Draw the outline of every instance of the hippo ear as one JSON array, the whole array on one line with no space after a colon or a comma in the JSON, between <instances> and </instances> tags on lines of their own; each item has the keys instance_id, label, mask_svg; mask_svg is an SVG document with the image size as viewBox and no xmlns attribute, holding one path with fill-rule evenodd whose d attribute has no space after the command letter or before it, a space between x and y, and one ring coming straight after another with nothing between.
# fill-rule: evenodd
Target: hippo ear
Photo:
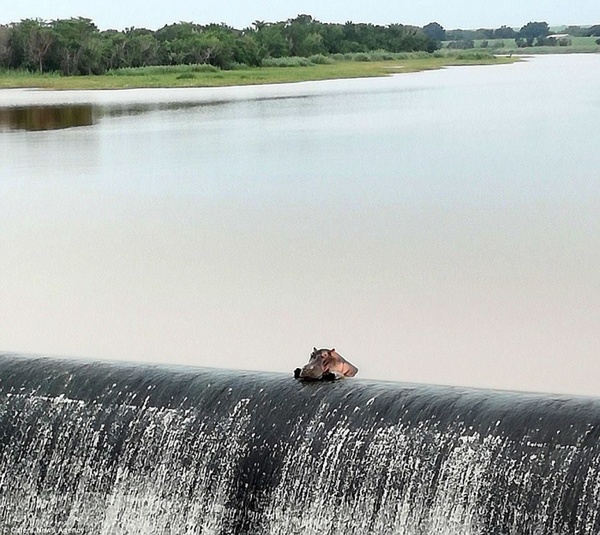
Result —
<instances>
[{"instance_id":1,"label":"hippo ear","mask_svg":"<svg viewBox=\"0 0 600 535\"><path fill-rule=\"evenodd\" d=\"M333 348L330 350L330 354L331 353L335 352L335 348Z\"/></svg>"},{"instance_id":2,"label":"hippo ear","mask_svg":"<svg viewBox=\"0 0 600 535\"><path fill-rule=\"evenodd\" d=\"M317 352L317 348L315 347L313 347L313 353L316 353Z\"/></svg>"}]
</instances>

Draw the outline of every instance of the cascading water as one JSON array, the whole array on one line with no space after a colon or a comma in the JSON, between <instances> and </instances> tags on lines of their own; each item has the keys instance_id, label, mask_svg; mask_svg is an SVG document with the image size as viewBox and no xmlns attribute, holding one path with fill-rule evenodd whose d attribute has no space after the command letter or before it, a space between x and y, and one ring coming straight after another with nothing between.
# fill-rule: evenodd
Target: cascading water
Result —
<instances>
[{"instance_id":1,"label":"cascading water","mask_svg":"<svg viewBox=\"0 0 600 535\"><path fill-rule=\"evenodd\" d=\"M600 528L600 399L541 395L350 380L328 383L301 383L286 375L160 366L146 366L0 354L0 532L4 534L243 534L558 535L563 534L598 535Z\"/></svg>"}]
</instances>

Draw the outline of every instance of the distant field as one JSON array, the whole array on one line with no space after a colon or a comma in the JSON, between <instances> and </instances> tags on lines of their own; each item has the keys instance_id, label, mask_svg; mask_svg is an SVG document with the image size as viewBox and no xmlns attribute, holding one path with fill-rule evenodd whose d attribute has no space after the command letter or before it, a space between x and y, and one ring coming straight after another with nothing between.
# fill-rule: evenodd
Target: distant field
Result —
<instances>
[{"instance_id":1,"label":"distant field","mask_svg":"<svg viewBox=\"0 0 600 535\"><path fill-rule=\"evenodd\" d=\"M572 37L571 40L572 44L567 46L538 46L523 48L517 48L514 40L508 41L505 44L505 51L517 54L553 54L576 53L591 53L600 52L600 45L596 44L597 37Z\"/></svg>"},{"instance_id":2,"label":"distant field","mask_svg":"<svg viewBox=\"0 0 600 535\"><path fill-rule=\"evenodd\" d=\"M514 39L493 39L487 40L488 46L484 49L491 52L503 54L507 53L522 54L544 54L553 53L557 54L568 53L589 53L600 52L600 45L596 44L597 37L571 37L572 44L567 46L538 46L522 48L517 47ZM474 40L475 50L480 49L482 44L486 40ZM448 42L444 42L444 46L447 46Z\"/></svg>"},{"instance_id":3,"label":"distant field","mask_svg":"<svg viewBox=\"0 0 600 535\"><path fill-rule=\"evenodd\" d=\"M596 46L600 49L600 45L597 45L595 41L599 39L599 37L572 37L572 42L574 47L589 47Z\"/></svg>"},{"instance_id":4,"label":"distant field","mask_svg":"<svg viewBox=\"0 0 600 535\"><path fill-rule=\"evenodd\" d=\"M195 65L171 67L151 67L135 69L125 69L104 75L76 76L67 77L56 74L38 74L21 71L8 71L0 72L0 88L35 87L53 89L109 89L155 87L207 87L280 83L318 80L383 76L396 73L403 73L442 68L448 66L486 64L500 64L515 61L514 58L497 58L479 51L461 51L457 53L409 54L393 59L372 61L370 57L361 58L350 61L334 61L323 64L310 64L303 66L284 66L256 67L231 70L222 70L204 65Z\"/></svg>"}]
</instances>

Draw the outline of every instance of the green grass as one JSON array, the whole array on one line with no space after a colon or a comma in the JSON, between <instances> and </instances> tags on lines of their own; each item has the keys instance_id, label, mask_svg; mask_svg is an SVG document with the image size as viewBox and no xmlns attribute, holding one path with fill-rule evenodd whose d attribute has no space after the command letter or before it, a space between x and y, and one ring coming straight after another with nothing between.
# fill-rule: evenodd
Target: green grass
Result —
<instances>
[{"instance_id":1,"label":"green grass","mask_svg":"<svg viewBox=\"0 0 600 535\"><path fill-rule=\"evenodd\" d=\"M584 47L586 48L596 46L600 48L600 45L597 45L596 41L600 37L572 37L572 43L573 47Z\"/></svg>"},{"instance_id":2,"label":"green grass","mask_svg":"<svg viewBox=\"0 0 600 535\"><path fill-rule=\"evenodd\" d=\"M323 58L315 58L318 63L309 62L303 66L274 66L237 68L233 70L221 70L205 65L166 67L148 67L137 69L120 69L105 75L75 76L68 77L55 74L39 74L20 71L0 71L0 88L34 87L52 89L112 89L158 87L207 87L283 83L317 80L385 76L390 74L421 71L456 65L497 64L516 61L516 58L496 58L480 51L459 51L455 53L441 52L433 55L419 53L413 54L395 55L395 59L379 60L378 53L361 57L321 63Z\"/></svg>"},{"instance_id":3,"label":"green grass","mask_svg":"<svg viewBox=\"0 0 600 535\"><path fill-rule=\"evenodd\" d=\"M506 54L510 53L526 55L539 54L553 54L576 53L595 53L600 52L600 45L596 44L597 37L571 37L571 45L565 46L538 46L519 48L517 47L514 39L492 39L488 40L488 46L486 50L498 54ZM480 48L481 44L484 40L474 40L475 49L470 50L476 50Z\"/></svg>"},{"instance_id":4,"label":"green grass","mask_svg":"<svg viewBox=\"0 0 600 535\"><path fill-rule=\"evenodd\" d=\"M192 64L190 65L162 66L153 66L133 68L121 68L108 71L107 76L136 76L159 75L169 75L174 74L183 75L199 73L213 73L221 71L217 67L207 64Z\"/></svg>"}]
</instances>

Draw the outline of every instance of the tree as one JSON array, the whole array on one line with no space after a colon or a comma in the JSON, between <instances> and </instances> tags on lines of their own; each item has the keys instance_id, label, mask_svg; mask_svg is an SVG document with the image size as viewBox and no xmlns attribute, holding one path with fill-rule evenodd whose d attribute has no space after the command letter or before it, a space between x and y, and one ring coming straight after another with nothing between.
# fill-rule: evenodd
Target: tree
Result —
<instances>
[{"instance_id":1,"label":"tree","mask_svg":"<svg viewBox=\"0 0 600 535\"><path fill-rule=\"evenodd\" d=\"M289 19L286 23L283 29L284 34L288 41L291 55L296 56L307 56L311 54L304 46L305 39L312 33L319 33L319 28L320 24L309 15L302 14L293 19Z\"/></svg>"},{"instance_id":2,"label":"tree","mask_svg":"<svg viewBox=\"0 0 600 535\"><path fill-rule=\"evenodd\" d=\"M90 69L89 68L81 69L82 65L82 59L85 53L90 53L89 42L92 37L99 34L98 28L90 19L79 17L80 18L61 19L53 21L51 25L56 35L57 51L57 59L62 73L67 75L82 74Z\"/></svg>"},{"instance_id":3,"label":"tree","mask_svg":"<svg viewBox=\"0 0 600 535\"><path fill-rule=\"evenodd\" d=\"M25 35L25 55L27 67L32 70L36 70L41 73L50 49L55 41L55 35L48 23L39 19L26 19L20 22L21 28Z\"/></svg>"},{"instance_id":4,"label":"tree","mask_svg":"<svg viewBox=\"0 0 600 535\"><path fill-rule=\"evenodd\" d=\"M473 30L468 30L457 29L453 30L446 30L446 40L455 41L473 40L478 38L477 32Z\"/></svg>"},{"instance_id":5,"label":"tree","mask_svg":"<svg viewBox=\"0 0 600 535\"><path fill-rule=\"evenodd\" d=\"M494 30L485 28L480 28L476 30L476 38L479 39L493 39L494 37Z\"/></svg>"},{"instance_id":6,"label":"tree","mask_svg":"<svg viewBox=\"0 0 600 535\"><path fill-rule=\"evenodd\" d=\"M301 44L299 48L300 55L306 57L317 54L322 54L326 52L323 42L323 38L320 34L316 32L312 32L305 37Z\"/></svg>"},{"instance_id":7,"label":"tree","mask_svg":"<svg viewBox=\"0 0 600 535\"><path fill-rule=\"evenodd\" d=\"M122 50L122 56L126 67L141 67L159 64L159 54L160 44L151 30L142 28L138 29L134 28L130 28L125 31L124 40Z\"/></svg>"},{"instance_id":8,"label":"tree","mask_svg":"<svg viewBox=\"0 0 600 535\"><path fill-rule=\"evenodd\" d=\"M289 56L290 52L290 48L289 43L284 34L283 30L284 24L282 23L274 23L272 24L262 24L256 27L254 35L259 47L260 52L263 57L271 57L276 58Z\"/></svg>"},{"instance_id":9,"label":"tree","mask_svg":"<svg viewBox=\"0 0 600 535\"><path fill-rule=\"evenodd\" d=\"M10 66L10 30L8 26L4 25L0 25L0 67L6 68Z\"/></svg>"},{"instance_id":10,"label":"tree","mask_svg":"<svg viewBox=\"0 0 600 535\"><path fill-rule=\"evenodd\" d=\"M186 22L182 21L182 22L166 25L153 33L156 39L161 42L165 42L172 41L179 38L184 38L194 33L202 32L203 27L192 22Z\"/></svg>"},{"instance_id":11,"label":"tree","mask_svg":"<svg viewBox=\"0 0 600 535\"><path fill-rule=\"evenodd\" d=\"M417 27L398 24L392 24L387 29L387 33L389 40L383 48L392 52L427 51L432 52L440 48L441 44L439 40L433 39L426 34L422 29Z\"/></svg>"},{"instance_id":12,"label":"tree","mask_svg":"<svg viewBox=\"0 0 600 535\"><path fill-rule=\"evenodd\" d=\"M43 72L45 64L49 59L55 40L55 35L50 25L46 22L40 19L25 19L20 22L12 25L8 30L7 41L5 44L5 52L9 65L15 67L24 68L29 70Z\"/></svg>"},{"instance_id":13,"label":"tree","mask_svg":"<svg viewBox=\"0 0 600 535\"><path fill-rule=\"evenodd\" d=\"M104 42L107 51L105 60L106 62L106 67L108 70L121 68L126 66L125 54L126 36L121 32L114 30L108 30L101 33L101 36Z\"/></svg>"},{"instance_id":14,"label":"tree","mask_svg":"<svg viewBox=\"0 0 600 535\"><path fill-rule=\"evenodd\" d=\"M439 23L435 22L431 22L422 28L423 32L430 38L436 41L442 41L446 40L446 31Z\"/></svg>"},{"instance_id":15,"label":"tree","mask_svg":"<svg viewBox=\"0 0 600 535\"><path fill-rule=\"evenodd\" d=\"M524 38L527 42L530 47L533 43L534 39L539 38L546 38L550 33L549 25L545 22L529 22L520 29L519 33L519 37Z\"/></svg>"},{"instance_id":16,"label":"tree","mask_svg":"<svg viewBox=\"0 0 600 535\"><path fill-rule=\"evenodd\" d=\"M564 31L564 33L568 34L574 37L584 37L586 32L587 31L583 28L579 26L575 25L570 25L572 26L567 26Z\"/></svg>"},{"instance_id":17,"label":"tree","mask_svg":"<svg viewBox=\"0 0 600 535\"><path fill-rule=\"evenodd\" d=\"M259 67L262 63L262 61L265 57L264 52L259 45L252 31L250 30L235 38L233 53L233 61L239 64Z\"/></svg>"},{"instance_id":18,"label":"tree","mask_svg":"<svg viewBox=\"0 0 600 535\"><path fill-rule=\"evenodd\" d=\"M513 39L518 37L518 33L514 29L504 25L499 28L495 29L493 33L493 37L497 39Z\"/></svg>"},{"instance_id":19,"label":"tree","mask_svg":"<svg viewBox=\"0 0 600 535\"><path fill-rule=\"evenodd\" d=\"M324 24L321 30L321 33L323 45L327 53L333 54L341 52L341 45L344 39L344 27L340 24Z\"/></svg>"},{"instance_id":20,"label":"tree","mask_svg":"<svg viewBox=\"0 0 600 535\"><path fill-rule=\"evenodd\" d=\"M585 36L599 36L600 38L600 25L595 25L588 28L585 32Z\"/></svg>"},{"instance_id":21,"label":"tree","mask_svg":"<svg viewBox=\"0 0 600 535\"><path fill-rule=\"evenodd\" d=\"M90 36L84 45L79 59L78 70L78 74L102 74L107 70L110 53L109 42L98 34Z\"/></svg>"},{"instance_id":22,"label":"tree","mask_svg":"<svg viewBox=\"0 0 600 535\"><path fill-rule=\"evenodd\" d=\"M448 48L451 49L458 49L463 50L470 49L474 48L474 41L469 39L462 39L464 40L454 41L448 43Z\"/></svg>"},{"instance_id":23,"label":"tree","mask_svg":"<svg viewBox=\"0 0 600 535\"><path fill-rule=\"evenodd\" d=\"M224 24L217 25L212 24L205 27L204 36L212 41L212 49L209 58L206 62L222 69L226 69L230 67L234 59L236 40L240 33L239 31Z\"/></svg>"}]
</instances>

